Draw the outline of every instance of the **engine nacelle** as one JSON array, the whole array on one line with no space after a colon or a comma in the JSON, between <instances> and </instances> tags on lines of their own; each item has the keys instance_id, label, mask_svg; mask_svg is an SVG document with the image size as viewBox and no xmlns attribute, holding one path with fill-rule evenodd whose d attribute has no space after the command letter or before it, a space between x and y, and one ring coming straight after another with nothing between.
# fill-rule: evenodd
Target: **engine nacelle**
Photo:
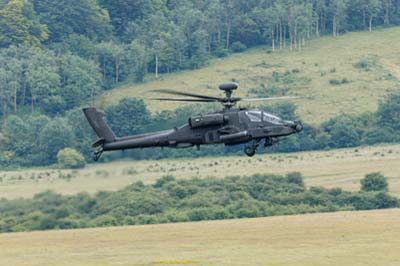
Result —
<instances>
[{"instance_id":1,"label":"engine nacelle","mask_svg":"<svg viewBox=\"0 0 400 266\"><path fill-rule=\"evenodd\" d=\"M226 116L222 114L209 114L207 115L195 117L191 117L188 122L191 128L195 128L211 126L220 125L225 124L223 123L228 122L228 116Z\"/></svg>"}]
</instances>

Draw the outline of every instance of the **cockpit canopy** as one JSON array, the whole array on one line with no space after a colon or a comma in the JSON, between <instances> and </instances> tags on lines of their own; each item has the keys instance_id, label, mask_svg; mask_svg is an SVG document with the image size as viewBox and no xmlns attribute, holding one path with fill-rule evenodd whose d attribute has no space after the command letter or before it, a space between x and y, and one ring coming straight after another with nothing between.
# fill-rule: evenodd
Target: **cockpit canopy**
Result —
<instances>
[{"instance_id":1,"label":"cockpit canopy","mask_svg":"<svg viewBox=\"0 0 400 266\"><path fill-rule=\"evenodd\" d=\"M282 125L283 123L282 119L281 119L278 117L269 113L263 111L253 110L251 111L247 111L245 112L246 116L250 119L251 122L266 122L271 123L277 125Z\"/></svg>"}]
</instances>

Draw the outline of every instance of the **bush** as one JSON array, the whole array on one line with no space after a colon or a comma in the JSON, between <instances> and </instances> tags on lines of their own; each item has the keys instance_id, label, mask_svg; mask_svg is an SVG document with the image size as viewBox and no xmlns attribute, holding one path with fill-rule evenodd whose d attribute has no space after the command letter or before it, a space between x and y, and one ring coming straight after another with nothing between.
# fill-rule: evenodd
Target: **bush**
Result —
<instances>
[{"instance_id":1,"label":"bush","mask_svg":"<svg viewBox=\"0 0 400 266\"><path fill-rule=\"evenodd\" d=\"M70 148L66 148L64 149L59 151L57 155L57 159L58 165L62 168L67 168L71 169L82 168L84 167L86 163L84 158L83 155L74 149Z\"/></svg>"},{"instance_id":2,"label":"bush","mask_svg":"<svg viewBox=\"0 0 400 266\"><path fill-rule=\"evenodd\" d=\"M330 79L329 82L331 85L340 85L341 83L341 81L337 79Z\"/></svg>"},{"instance_id":3,"label":"bush","mask_svg":"<svg viewBox=\"0 0 400 266\"><path fill-rule=\"evenodd\" d=\"M92 226L99 227L115 226L119 224L118 223L116 219L111 215L103 215L93 219L93 221L91 223Z\"/></svg>"},{"instance_id":4,"label":"bush","mask_svg":"<svg viewBox=\"0 0 400 266\"><path fill-rule=\"evenodd\" d=\"M298 172L290 172L292 173L288 173L286 177L288 183L292 183L300 186L305 188L305 186L302 174Z\"/></svg>"},{"instance_id":5,"label":"bush","mask_svg":"<svg viewBox=\"0 0 400 266\"><path fill-rule=\"evenodd\" d=\"M217 57L221 58L225 57L229 55L229 50L225 48L221 47L218 48L214 51L214 55Z\"/></svg>"},{"instance_id":6,"label":"bush","mask_svg":"<svg viewBox=\"0 0 400 266\"><path fill-rule=\"evenodd\" d=\"M166 176L164 176L157 180L153 186L156 188L160 188L167 184L167 183L174 182L176 180L174 176L168 175Z\"/></svg>"},{"instance_id":7,"label":"bush","mask_svg":"<svg viewBox=\"0 0 400 266\"><path fill-rule=\"evenodd\" d=\"M366 175L364 179L361 180L361 190L364 191L368 192L373 191L388 191L388 186L387 179L383 174L379 173L371 173Z\"/></svg>"},{"instance_id":8,"label":"bush","mask_svg":"<svg viewBox=\"0 0 400 266\"><path fill-rule=\"evenodd\" d=\"M230 48L232 52L237 53L239 53L245 51L247 48L248 47L244 44L238 41L232 44Z\"/></svg>"},{"instance_id":9,"label":"bush","mask_svg":"<svg viewBox=\"0 0 400 266\"><path fill-rule=\"evenodd\" d=\"M346 84L351 82L350 80L346 78L342 78L341 80L335 79L330 79L329 82L331 85L339 85Z\"/></svg>"},{"instance_id":10,"label":"bush","mask_svg":"<svg viewBox=\"0 0 400 266\"><path fill-rule=\"evenodd\" d=\"M381 127L385 127L394 131L394 139L400 140L398 136L398 132L400 129L400 115L399 117L400 109L400 92L395 92L397 93L392 93L386 96L383 101L380 102L377 113L378 121L378 125ZM396 137L397 134L397 139Z\"/></svg>"},{"instance_id":11,"label":"bush","mask_svg":"<svg viewBox=\"0 0 400 266\"><path fill-rule=\"evenodd\" d=\"M370 70L375 66L376 62L377 61L372 58L363 58L353 65L355 68L360 69L365 69L363 70L368 71Z\"/></svg>"}]
</instances>

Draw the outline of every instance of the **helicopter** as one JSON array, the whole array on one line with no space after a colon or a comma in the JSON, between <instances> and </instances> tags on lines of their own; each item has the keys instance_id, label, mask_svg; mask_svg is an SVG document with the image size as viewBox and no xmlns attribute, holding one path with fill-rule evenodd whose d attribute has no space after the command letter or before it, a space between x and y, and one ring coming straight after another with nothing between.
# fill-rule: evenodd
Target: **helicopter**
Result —
<instances>
[{"instance_id":1,"label":"helicopter","mask_svg":"<svg viewBox=\"0 0 400 266\"><path fill-rule=\"evenodd\" d=\"M247 144L244 149L244 153L248 156L254 156L259 145L264 141L264 147L271 146L277 142L278 138L301 132L303 127L300 121L294 121L284 120L270 113L256 109L239 108L235 108L236 103L240 101L248 102L261 101L284 100L298 98L291 96L260 98L247 98L233 97L232 94L239 86L236 82L220 84L219 89L225 93L225 97L216 97L178 91L172 90L153 90L154 93L160 93L185 97L173 98L150 98L151 100L183 102L220 103L224 106L221 111L189 117L187 123L169 130L147 133L121 137L117 137L103 119L103 115L100 111L93 107L84 108L83 111L89 123L99 138L91 147L95 148L93 159L97 161L104 151L109 151L153 147L189 148L195 146L199 149L201 145L216 144L223 144L227 146L242 144Z\"/></svg>"}]
</instances>

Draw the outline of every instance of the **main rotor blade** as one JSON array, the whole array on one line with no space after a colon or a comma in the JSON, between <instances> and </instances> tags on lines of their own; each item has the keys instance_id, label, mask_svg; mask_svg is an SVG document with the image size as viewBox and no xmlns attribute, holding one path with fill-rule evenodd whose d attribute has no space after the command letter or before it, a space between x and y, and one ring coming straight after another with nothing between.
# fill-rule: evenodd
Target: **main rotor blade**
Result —
<instances>
[{"instance_id":1,"label":"main rotor blade","mask_svg":"<svg viewBox=\"0 0 400 266\"><path fill-rule=\"evenodd\" d=\"M292 96L284 96L280 97L275 97L259 98L243 98L239 100L244 101L253 102L256 101L265 101L282 100L295 99L299 99L302 97Z\"/></svg>"},{"instance_id":2,"label":"main rotor blade","mask_svg":"<svg viewBox=\"0 0 400 266\"><path fill-rule=\"evenodd\" d=\"M189 102L217 102L216 100L208 99L192 99L172 98L147 98L150 100L168 101L172 101Z\"/></svg>"},{"instance_id":3,"label":"main rotor blade","mask_svg":"<svg viewBox=\"0 0 400 266\"><path fill-rule=\"evenodd\" d=\"M201 95L197 94L182 92L171 90L163 89L159 89L161 90L153 90L150 92L156 92L169 94L174 95L186 96L191 97L203 99L207 99L217 101L221 101L222 99L222 98L210 96Z\"/></svg>"}]
</instances>

